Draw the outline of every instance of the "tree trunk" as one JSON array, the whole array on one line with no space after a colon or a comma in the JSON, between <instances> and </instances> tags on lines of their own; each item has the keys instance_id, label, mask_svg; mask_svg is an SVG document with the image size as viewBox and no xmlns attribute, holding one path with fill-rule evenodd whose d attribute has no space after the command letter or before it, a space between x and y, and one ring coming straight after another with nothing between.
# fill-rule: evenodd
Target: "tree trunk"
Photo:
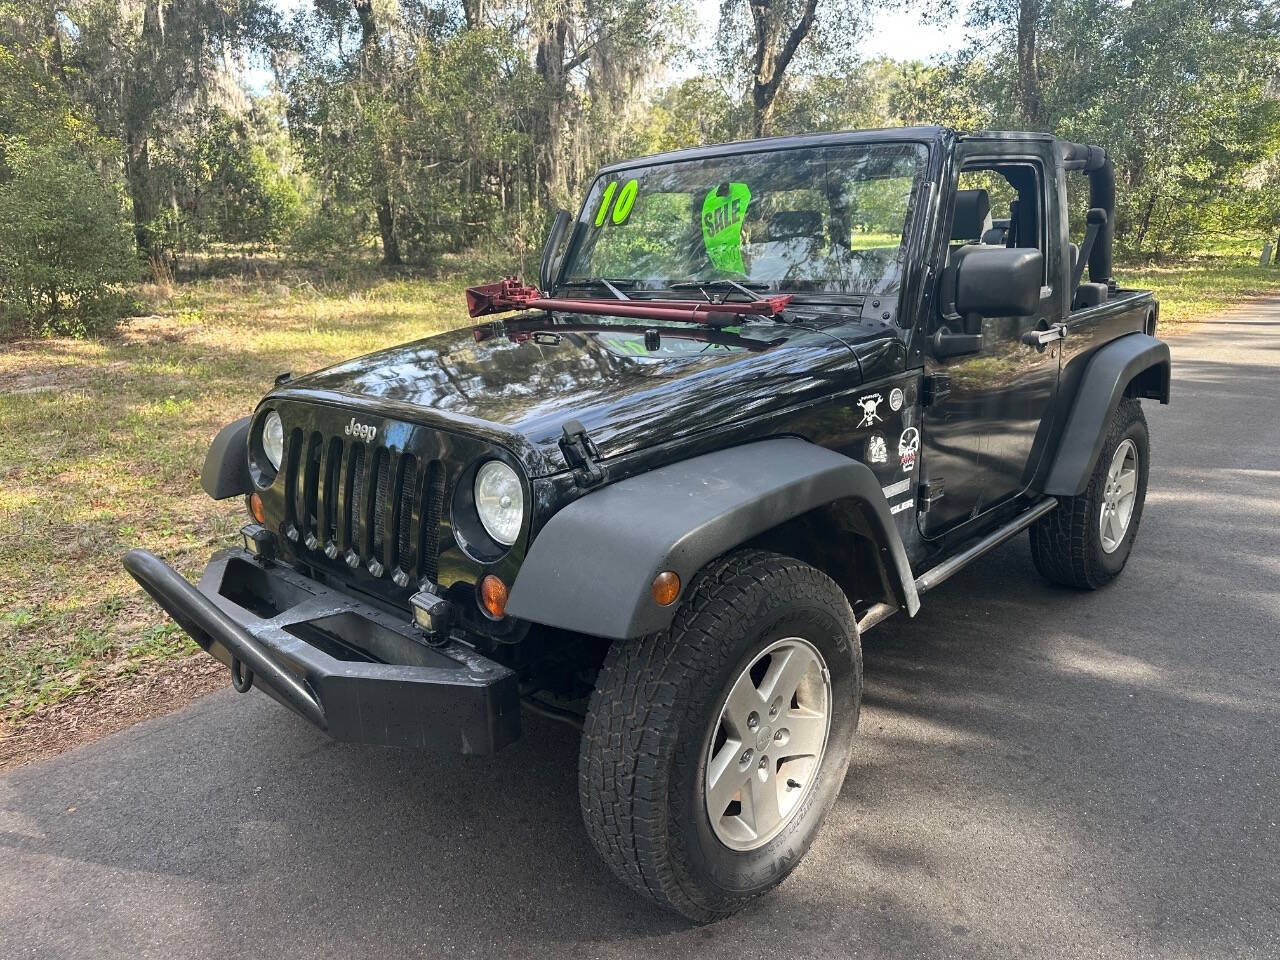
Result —
<instances>
[{"instance_id":1,"label":"tree trunk","mask_svg":"<svg viewBox=\"0 0 1280 960\"><path fill-rule=\"evenodd\" d=\"M567 74L565 66L565 52L568 24L564 19L556 19L545 25L537 42L536 65L537 73L543 79L546 102L543 120L544 128L540 133L540 149L544 180L542 186L547 208L554 208L567 192L567 181L563 159L561 137L564 112L564 100L567 95Z\"/></svg>"},{"instance_id":2,"label":"tree trunk","mask_svg":"<svg viewBox=\"0 0 1280 960\"><path fill-rule=\"evenodd\" d=\"M1041 12L1041 0L1020 0L1017 27L1017 55L1018 61L1017 100L1018 120L1025 129L1038 129L1042 122L1042 105L1038 64L1037 41L1038 22Z\"/></svg>"},{"instance_id":3,"label":"tree trunk","mask_svg":"<svg viewBox=\"0 0 1280 960\"><path fill-rule=\"evenodd\" d=\"M402 262L395 226L395 217L388 185L389 174L380 143L371 167L371 184L383 253L381 263L385 266L400 266ZM381 72L381 53L373 11L372 0L355 0L354 6L361 26L361 52L365 69L376 78Z\"/></svg>"},{"instance_id":4,"label":"tree trunk","mask_svg":"<svg viewBox=\"0 0 1280 960\"><path fill-rule=\"evenodd\" d=\"M58 25L57 18L58 11L54 5L50 4L45 10L46 18L44 28L44 35L50 39L49 53L45 63L45 67L48 74L64 83L66 82L63 52L61 42L61 32Z\"/></svg>"},{"instance_id":5,"label":"tree trunk","mask_svg":"<svg viewBox=\"0 0 1280 960\"><path fill-rule=\"evenodd\" d=\"M777 17L770 0L748 0L753 23L755 44L751 96L753 108L753 136L760 137L765 135L771 122L775 101L786 71L801 44L809 33L815 20L817 0L806 0L799 21L790 29Z\"/></svg>"},{"instance_id":6,"label":"tree trunk","mask_svg":"<svg viewBox=\"0 0 1280 960\"><path fill-rule=\"evenodd\" d=\"M395 226L394 215L384 179L376 198L377 215L383 251L382 266L398 266L402 264L402 260L395 232ZM377 164L375 170L375 177L379 175L381 164Z\"/></svg>"},{"instance_id":7,"label":"tree trunk","mask_svg":"<svg viewBox=\"0 0 1280 960\"><path fill-rule=\"evenodd\" d=\"M1145 207L1139 228L1136 235L1133 249L1135 254L1142 255L1143 247L1150 225L1150 221L1160 193L1154 192Z\"/></svg>"},{"instance_id":8,"label":"tree trunk","mask_svg":"<svg viewBox=\"0 0 1280 960\"><path fill-rule=\"evenodd\" d=\"M150 191L150 179L148 146L145 137L139 137L134 131L127 131L124 171L131 201L135 242L139 256L149 261L154 252L152 225L156 212Z\"/></svg>"},{"instance_id":9,"label":"tree trunk","mask_svg":"<svg viewBox=\"0 0 1280 960\"><path fill-rule=\"evenodd\" d=\"M154 77L149 73L153 58L157 57L164 41L164 27L160 0L147 0L142 23L140 52L126 72L121 88L122 138L125 144L125 176L132 205L135 241L139 255L148 262L165 253L154 231L154 224L159 208L159 202L155 196L149 161L149 126L156 94Z\"/></svg>"},{"instance_id":10,"label":"tree trunk","mask_svg":"<svg viewBox=\"0 0 1280 960\"><path fill-rule=\"evenodd\" d=\"M753 86L753 125L752 136L756 138L764 137L772 119L774 97L768 93L766 88L757 82Z\"/></svg>"}]
</instances>

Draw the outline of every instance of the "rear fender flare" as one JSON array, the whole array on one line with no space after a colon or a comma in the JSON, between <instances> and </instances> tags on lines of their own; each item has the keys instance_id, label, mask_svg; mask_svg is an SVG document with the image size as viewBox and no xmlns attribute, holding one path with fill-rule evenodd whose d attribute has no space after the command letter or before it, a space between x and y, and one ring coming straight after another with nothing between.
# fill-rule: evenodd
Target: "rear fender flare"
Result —
<instances>
[{"instance_id":1,"label":"rear fender flare","mask_svg":"<svg viewBox=\"0 0 1280 960\"><path fill-rule=\"evenodd\" d=\"M1075 496L1083 493L1099 456L1111 417L1132 383L1136 385L1134 395L1168 404L1170 395L1170 353L1167 344L1145 333L1133 333L1117 339L1098 349L1089 360L1081 380L1065 427L1043 489L1044 493L1056 496Z\"/></svg>"},{"instance_id":2,"label":"rear fender flare","mask_svg":"<svg viewBox=\"0 0 1280 960\"><path fill-rule=\"evenodd\" d=\"M507 614L537 623L610 639L634 638L669 627L679 603L661 607L652 599L651 584L657 573L671 569L680 576L682 598L696 575L709 561L813 509L844 500L853 501L878 548L883 573L897 604L914 616L920 605L909 563L878 480L867 465L799 438L787 437L754 442L699 456L622 480L576 500L556 513L535 537L510 592Z\"/></svg>"}]
</instances>

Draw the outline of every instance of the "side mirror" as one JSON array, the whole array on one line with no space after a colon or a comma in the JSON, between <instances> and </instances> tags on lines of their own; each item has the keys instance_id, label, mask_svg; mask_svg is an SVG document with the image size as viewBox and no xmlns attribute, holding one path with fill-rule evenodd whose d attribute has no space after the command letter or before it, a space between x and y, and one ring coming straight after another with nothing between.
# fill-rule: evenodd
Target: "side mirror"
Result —
<instances>
[{"instance_id":1,"label":"side mirror","mask_svg":"<svg viewBox=\"0 0 1280 960\"><path fill-rule=\"evenodd\" d=\"M986 317L1031 316L1039 310L1041 289L1044 273L1043 254L1038 249L970 246L957 251L960 261L956 267L955 310L962 315L975 314Z\"/></svg>"},{"instance_id":2,"label":"side mirror","mask_svg":"<svg viewBox=\"0 0 1280 960\"><path fill-rule=\"evenodd\" d=\"M556 261L556 254L563 241L572 220L571 214L566 209L560 209L556 212L541 258L539 276L539 287L545 293L550 293L555 277L555 269L558 265Z\"/></svg>"}]
</instances>

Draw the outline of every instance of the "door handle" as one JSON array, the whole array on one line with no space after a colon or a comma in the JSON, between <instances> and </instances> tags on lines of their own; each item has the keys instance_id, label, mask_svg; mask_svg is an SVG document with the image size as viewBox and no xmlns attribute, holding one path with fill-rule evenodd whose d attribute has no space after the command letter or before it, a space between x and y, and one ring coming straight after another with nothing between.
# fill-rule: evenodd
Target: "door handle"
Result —
<instances>
[{"instance_id":1,"label":"door handle","mask_svg":"<svg viewBox=\"0 0 1280 960\"><path fill-rule=\"evenodd\" d=\"M1065 323L1055 323L1045 330L1032 330L1023 334L1021 339L1024 344L1042 349L1049 344L1058 340L1064 340L1068 336Z\"/></svg>"}]
</instances>

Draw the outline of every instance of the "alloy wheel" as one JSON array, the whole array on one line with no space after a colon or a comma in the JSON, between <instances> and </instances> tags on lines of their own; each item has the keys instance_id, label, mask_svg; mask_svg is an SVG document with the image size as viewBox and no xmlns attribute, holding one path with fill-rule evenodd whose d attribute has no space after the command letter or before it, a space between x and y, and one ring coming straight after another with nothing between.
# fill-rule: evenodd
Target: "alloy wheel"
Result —
<instances>
[{"instance_id":1,"label":"alloy wheel","mask_svg":"<svg viewBox=\"0 0 1280 960\"><path fill-rule=\"evenodd\" d=\"M830 728L832 692L829 671L820 652L809 641L791 636L767 646L737 677L720 709L708 754L705 783L707 813L717 838L731 849L745 851L759 848L780 834L799 810L820 769Z\"/></svg>"},{"instance_id":2,"label":"alloy wheel","mask_svg":"<svg viewBox=\"0 0 1280 960\"><path fill-rule=\"evenodd\" d=\"M1100 513L1100 529L1102 550L1109 554L1115 552L1123 541L1132 519L1137 497L1138 464L1138 450L1132 439L1126 438L1118 445L1107 471Z\"/></svg>"}]
</instances>

